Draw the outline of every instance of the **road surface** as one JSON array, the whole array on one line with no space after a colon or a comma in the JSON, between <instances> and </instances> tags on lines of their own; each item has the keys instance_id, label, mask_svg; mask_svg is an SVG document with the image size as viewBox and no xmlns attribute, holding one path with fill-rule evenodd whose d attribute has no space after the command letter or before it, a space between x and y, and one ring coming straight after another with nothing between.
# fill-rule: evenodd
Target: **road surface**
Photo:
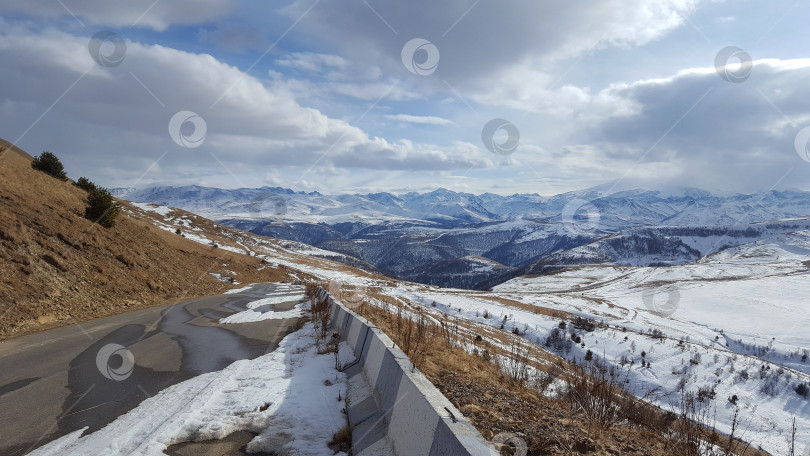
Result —
<instances>
[{"instance_id":1,"label":"road surface","mask_svg":"<svg viewBox=\"0 0 810 456\"><path fill-rule=\"evenodd\" d=\"M280 340L294 330L295 319L229 324L218 324L219 319L245 309L246 303L269 296L288 296L290 300L274 306L272 310L288 310L299 302L300 291L290 291L288 284L257 284L241 293L215 296L136 311L0 342L0 455L22 455L57 438L87 426L87 434L99 429L137 406L140 402L167 387L204 373L220 370L237 360L255 358L275 350Z\"/></svg>"}]
</instances>

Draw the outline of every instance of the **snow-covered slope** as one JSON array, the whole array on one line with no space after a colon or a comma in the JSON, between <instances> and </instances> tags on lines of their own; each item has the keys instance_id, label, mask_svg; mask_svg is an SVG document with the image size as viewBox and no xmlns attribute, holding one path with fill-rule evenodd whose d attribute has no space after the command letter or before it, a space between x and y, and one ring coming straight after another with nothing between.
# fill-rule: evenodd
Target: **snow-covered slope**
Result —
<instances>
[{"instance_id":1,"label":"snow-covered slope","mask_svg":"<svg viewBox=\"0 0 810 456\"><path fill-rule=\"evenodd\" d=\"M593 264L605 264L643 266L656 266L685 264L725 249L758 241L766 241L780 238L785 233L810 229L810 217L755 223L744 225L732 225L721 227L655 227L631 228L575 248L550 254L522 271L522 274L536 274L575 266Z\"/></svg>"},{"instance_id":2,"label":"snow-covered slope","mask_svg":"<svg viewBox=\"0 0 810 456\"><path fill-rule=\"evenodd\" d=\"M494 288L496 294L523 302L575 313L608 324L584 336L587 347L613 364L621 364L622 360L636 360L630 369L633 386L640 395L655 387L672 394L680 388L695 391L700 387L715 391L718 428L729 433L735 407L727 400L736 395L747 432L747 438L776 454L787 454L791 418L795 416L801 430L810 427L810 402L794 390L810 378L810 330L810 305L807 300L810 280L810 231L802 230L726 249L686 265L662 267L585 266L566 270L548 276L516 278ZM533 324L540 344L553 328L549 321L541 324L534 316L519 316L515 313L515 324ZM583 355L581 347L574 345L559 353L569 357ZM642 349L653 367L645 369L638 368ZM810 433L801 432L802 448L810 442ZM664 395L657 403L669 407Z\"/></svg>"},{"instance_id":3,"label":"snow-covered slope","mask_svg":"<svg viewBox=\"0 0 810 456\"><path fill-rule=\"evenodd\" d=\"M801 450L810 445L810 401L796 392L797 385L810 383L810 339L807 295L810 288L810 232L804 219L760 224L758 239L712 253L686 264L656 267L619 266L610 264L577 266L548 275L516 278L485 292L438 288L414 283L404 283L360 273L330 261L309 257L301 244L291 252L275 241L227 230L223 238L272 264L279 264L329 282L329 290L339 298L342 290L361 295L371 290L467 321L472 325L486 325L514 333L565 358L582 360L589 351L627 377L627 391L675 412L682 391L708 391L715 397L710 405L717 429L725 433L731 430L735 412L739 410L737 436L774 454L787 454L793 417L798 425L797 448ZM708 242L715 242L723 236L706 232L668 232L702 254ZM191 231L197 220L152 207L159 224ZM499 265L474 256L461 258L468 269L477 268L487 273L499 269ZM590 328L573 324L573 317L583 317L594 323ZM552 336L560 330L561 318L569 322L557 343ZM573 343L571 333L582 341ZM431 239L443 238L434 232Z\"/></svg>"}]
</instances>

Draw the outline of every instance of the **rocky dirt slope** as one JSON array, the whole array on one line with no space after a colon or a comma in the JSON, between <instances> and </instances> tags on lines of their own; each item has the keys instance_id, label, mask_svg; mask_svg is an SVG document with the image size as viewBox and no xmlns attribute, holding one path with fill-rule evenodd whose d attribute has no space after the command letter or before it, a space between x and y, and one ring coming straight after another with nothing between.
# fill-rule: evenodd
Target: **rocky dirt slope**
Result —
<instances>
[{"instance_id":1,"label":"rocky dirt slope","mask_svg":"<svg viewBox=\"0 0 810 456\"><path fill-rule=\"evenodd\" d=\"M237 280L244 283L284 280L288 277L285 268L269 268L258 258L199 244L170 232L158 229L125 203L115 227L106 230L83 217L87 194L69 181L63 182L31 168L29 155L4 141L0 145L0 340L26 333L162 303L221 292L234 286L210 275L226 269L236 273ZM75 170L67 170L70 175L76 174Z\"/></svg>"}]
</instances>

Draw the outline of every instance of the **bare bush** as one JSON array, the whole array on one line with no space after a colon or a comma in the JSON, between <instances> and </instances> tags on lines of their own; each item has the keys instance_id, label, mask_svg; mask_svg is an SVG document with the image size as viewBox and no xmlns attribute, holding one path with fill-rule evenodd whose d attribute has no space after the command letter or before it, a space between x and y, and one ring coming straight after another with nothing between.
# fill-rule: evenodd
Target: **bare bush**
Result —
<instances>
[{"instance_id":1,"label":"bare bush","mask_svg":"<svg viewBox=\"0 0 810 456\"><path fill-rule=\"evenodd\" d=\"M331 309L328 298L324 296L320 298L317 294L313 294L309 311L315 328L316 337L320 342L325 338L328 331L328 327L331 316Z\"/></svg>"},{"instance_id":2,"label":"bare bush","mask_svg":"<svg viewBox=\"0 0 810 456\"><path fill-rule=\"evenodd\" d=\"M621 416L620 405L623 393L621 386L624 380L619 372L612 367L608 367L602 360L597 360L580 364L572 362L570 366L572 373L565 396L568 401L574 408L582 411L588 422L588 434L590 435L592 428L605 429L610 428L618 422Z\"/></svg>"},{"instance_id":3,"label":"bare bush","mask_svg":"<svg viewBox=\"0 0 810 456\"><path fill-rule=\"evenodd\" d=\"M424 312L420 307L415 310L415 316L409 313L406 315L403 311L403 305L397 305L397 312L394 323L395 335L400 344L400 348L407 354L414 366L419 367L427 354L428 346L428 336L432 329L432 325L428 320Z\"/></svg>"},{"instance_id":4,"label":"bare bush","mask_svg":"<svg viewBox=\"0 0 810 456\"><path fill-rule=\"evenodd\" d=\"M677 454L687 456L701 456L711 454L716 438L713 425L710 425L710 403L700 401L697 394L690 392L683 392L680 397L679 404L679 418L672 427L673 432L667 435L667 446L671 454Z\"/></svg>"},{"instance_id":5,"label":"bare bush","mask_svg":"<svg viewBox=\"0 0 810 456\"><path fill-rule=\"evenodd\" d=\"M499 358L499 363L501 371L512 381L519 384L525 384L529 377L529 348L514 340L511 344L508 352Z\"/></svg>"}]
</instances>

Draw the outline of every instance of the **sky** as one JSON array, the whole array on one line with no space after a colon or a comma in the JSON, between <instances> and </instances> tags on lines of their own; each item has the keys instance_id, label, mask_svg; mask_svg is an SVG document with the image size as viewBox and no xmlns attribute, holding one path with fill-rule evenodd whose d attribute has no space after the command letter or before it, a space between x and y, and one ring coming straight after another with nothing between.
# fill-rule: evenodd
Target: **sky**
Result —
<instances>
[{"instance_id":1,"label":"sky","mask_svg":"<svg viewBox=\"0 0 810 456\"><path fill-rule=\"evenodd\" d=\"M0 136L34 155L46 150L56 153L73 179L83 176L108 187L193 184L226 188L274 186L331 194L348 193L430 191L440 187L472 193L535 193L550 195L602 185L604 189L697 187L722 193L796 189L810 190L810 108L809 1L637 0L445 0L441 1L325 0L244 1L230 0L4 0L0 5Z\"/></svg>"}]
</instances>

